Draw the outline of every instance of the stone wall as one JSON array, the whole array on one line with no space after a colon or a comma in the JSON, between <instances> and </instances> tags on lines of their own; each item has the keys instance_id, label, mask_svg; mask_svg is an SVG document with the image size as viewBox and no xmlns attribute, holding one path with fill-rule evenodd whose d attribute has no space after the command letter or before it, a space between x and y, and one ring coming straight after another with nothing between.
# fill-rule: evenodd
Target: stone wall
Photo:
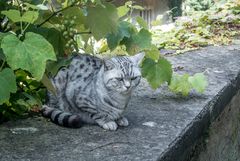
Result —
<instances>
[{"instance_id":1,"label":"stone wall","mask_svg":"<svg viewBox=\"0 0 240 161\"><path fill-rule=\"evenodd\" d=\"M236 96L234 96L234 97L221 114L212 124L210 127L208 136L204 141L204 145L199 155L200 156L196 156L191 160L196 161L240 161L240 90Z\"/></svg>"}]
</instances>

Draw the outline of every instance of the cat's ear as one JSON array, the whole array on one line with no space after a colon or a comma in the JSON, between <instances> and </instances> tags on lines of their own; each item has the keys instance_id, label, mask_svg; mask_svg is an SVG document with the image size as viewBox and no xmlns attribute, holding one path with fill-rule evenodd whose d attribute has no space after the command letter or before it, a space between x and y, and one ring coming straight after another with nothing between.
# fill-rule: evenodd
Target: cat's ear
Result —
<instances>
[{"instance_id":1,"label":"cat's ear","mask_svg":"<svg viewBox=\"0 0 240 161\"><path fill-rule=\"evenodd\" d=\"M105 59L104 61L103 59L104 71L110 70L114 68L114 64L110 61L112 60Z\"/></svg>"},{"instance_id":2,"label":"cat's ear","mask_svg":"<svg viewBox=\"0 0 240 161\"><path fill-rule=\"evenodd\" d=\"M130 60L134 63L138 65L140 65L140 64L142 61L145 55L145 54L146 53L142 52L140 53L139 53L135 55L130 57Z\"/></svg>"}]
</instances>

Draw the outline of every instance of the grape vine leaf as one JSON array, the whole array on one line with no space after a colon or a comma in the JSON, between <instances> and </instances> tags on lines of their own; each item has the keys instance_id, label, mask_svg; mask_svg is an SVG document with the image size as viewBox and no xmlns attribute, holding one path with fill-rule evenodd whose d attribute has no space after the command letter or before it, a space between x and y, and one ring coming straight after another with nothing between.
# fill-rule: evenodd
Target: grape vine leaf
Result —
<instances>
[{"instance_id":1,"label":"grape vine leaf","mask_svg":"<svg viewBox=\"0 0 240 161\"><path fill-rule=\"evenodd\" d=\"M5 62L5 55L3 53L2 49L0 47L0 60L4 60Z\"/></svg>"},{"instance_id":2,"label":"grape vine leaf","mask_svg":"<svg viewBox=\"0 0 240 161\"><path fill-rule=\"evenodd\" d=\"M131 37L123 40L123 44L125 44L127 52L130 54L134 54L139 51L151 48L152 44L151 43L152 39L151 35L152 36L150 32L149 31L145 29L141 29L138 33L132 34Z\"/></svg>"},{"instance_id":3,"label":"grape vine leaf","mask_svg":"<svg viewBox=\"0 0 240 161\"><path fill-rule=\"evenodd\" d=\"M143 77L145 77L148 81L152 87L153 88L155 89L159 87L162 83L167 82L168 82L169 85L172 77L172 69L171 65L169 61L162 57L160 57L158 61L154 61L153 59L147 58L143 61L142 66L142 73Z\"/></svg>"},{"instance_id":4,"label":"grape vine leaf","mask_svg":"<svg viewBox=\"0 0 240 161\"><path fill-rule=\"evenodd\" d=\"M148 24L147 23L142 17L138 16L136 18L137 23L141 26L139 27L141 27L147 30L148 28Z\"/></svg>"},{"instance_id":5,"label":"grape vine leaf","mask_svg":"<svg viewBox=\"0 0 240 161\"><path fill-rule=\"evenodd\" d=\"M36 8L40 10L48 10L49 9L46 5L40 4L39 4L35 6L37 7Z\"/></svg>"},{"instance_id":6,"label":"grape vine leaf","mask_svg":"<svg viewBox=\"0 0 240 161\"><path fill-rule=\"evenodd\" d=\"M53 47L56 55L59 56L61 56L65 54L64 48L64 44L66 44L66 43L63 37L61 32L53 28L41 27L37 28L29 26L31 27L28 28L28 32L33 32L39 34L45 38Z\"/></svg>"},{"instance_id":7,"label":"grape vine leaf","mask_svg":"<svg viewBox=\"0 0 240 161\"><path fill-rule=\"evenodd\" d=\"M56 90L51 81L47 76L48 75L44 74L41 81L48 90L51 91L54 95L58 94L56 92Z\"/></svg>"},{"instance_id":8,"label":"grape vine leaf","mask_svg":"<svg viewBox=\"0 0 240 161\"><path fill-rule=\"evenodd\" d=\"M86 19L87 19L86 24L87 28L88 26L93 35L96 40L99 40L104 37L109 33L116 33L117 31L118 15L116 7L114 5L107 3L106 2L105 7L104 7L100 5L94 6L96 7L89 6L88 9L88 13Z\"/></svg>"},{"instance_id":9,"label":"grape vine leaf","mask_svg":"<svg viewBox=\"0 0 240 161\"><path fill-rule=\"evenodd\" d=\"M160 56L160 52L158 48L154 45L152 45L152 47L148 50L145 51L146 55L146 57L150 58L154 60L158 60Z\"/></svg>"},{"instance_id":10,"label":"grape vine leaf","mask_svg":"<svg viewBox=\"0 0 240 161\"><path fill-rule=\"evenodd\" d=\"M130 8L125 5L123 6L121 6L117 8L118 12L118 15L120 18L126 15L130 10Z\"/></svg>"},{"instance_id":11,"label":"grape vine leaf","mask_svg":"<svg viewBox=\"0 0 240 161\"><path fill-rule=\"evenodd\" d=\"M9 100L10 96L10 93L15 93L17 90L16 82L16 78L12 69L8 68L4 68L0 73L0 81L2 85L1 84L0 91L0 105Z\"/></svg>"},{"instance_id":12,"label":"grape vine leaf","mask_svg":"<svg viewBox=\"0 0 240 161\"><path fill-rule=\"evenodd\" d=\"M117 33L111 33L107 35L107 39L108 47L112 50L114 50L119 44L121 40L125 37L129 38L131 35L133 28L131 23L124 21L120 21L118 25L118 29Z\"/></svg>"},{"instance_id":13,"label":"grape vine leaf","mask_svg":"<svg viewBox=\"0 0 240 161\"><path fill-rule=\"evenodd\" d=\"M80 26L85 23L86 19L86 16L84 14L82 9L76 6L72 7L71 7L63 11L62 13L66 18L68 15L69 19L73 19L74 16L76 16L76 19L74 25L76 25L79 29L79 25Z\"/></svg>"},{"instance_id":14,"label":"grape vine leaf","mask_svg":"<svg viewBox=\"0 0 240 161\"><path fill-rule=\"evenodd\" d=\"M1 14L5 15L14 22L18 22L21 21L20 11L18 10L11 9L7 11L2 11Z\"/></svg>"},{"instance_id":15,"label":"grape vine leaf","mask_svg":"<svg viewBox=\"0 0 240 161\"><path fill-rule=\"evenodd\" d=\"M39 15L40 14L36 11L28 11L24 13L21 20L24 22L32 23L36 21Z\"/></svg>"},{"instance_id":16,"label":"grape vine leaf","mask_svg":"<svg viewBox=\"0 0 240 161\"><path fill-rule=\"evenodd\" d=\"M18 10L11 9L7 11L4 11L0 12L4 15L5 15L14 22L21 22L21 21L25 22L32 23L37 20L37 19L39 15L40 14L36 11L26 11L21 17L20 11Z\"/></svg>"},{"instance_id":17,"label":"grape vine leaf","mask_svg":"<svg viewBox=\"0 0 240 161\"><path fill-rule=\"evenodd\" d=\"M142 6L138 5L133 5L132 8L138 10L145 10Z\"/></svg>"},{"instance_id":18,"label":"grape vine leaf","mask_svg":"<svg viewBox=\"0 0 240 161\"><path fill-rule=\"evenodd\" d=\"M196 73L195 75L188 78L188 81L197 92L202 93L203 93L207 86L208 85L207 80L204 74L202 73Z\"/></svg>"},{"instance_id":19,"label":"grape vine leaf","mask_svg":"<svg viewBox=\"0 0 240 161\"><path fill-rule=\"evenodd\" d=\"M69 57L58 57L58 60L56 61L51 61L47 62L46 68L47 74L51 76L52 77L53 77L58 73L59 69L63 67L67 67L71 62L71 56Z\"/></svg>"},{"instance_id":20,"label":"grape vine leaf","mask_svg":"<svg viewBox=\"0 0 240 161\"><path fill-rule=\"evenodd\" d=\"M188 81L189 75L187 74L182 75L174 74L173 75L171 82L169 86L169 89L173 91L173 92L180 93L184 96L187 96L189 93L192 87L190 83Z\"/></svg>"},{"instance_id":21,"label":"grape vine leaf","mask_svg":"<svg viewBox=\"0 0 240 161\"><path fill-rule=\"evenodd\" d=\"M20 68L29 71L36 79L37 80L41 80L45 70L46 62L47 60L51 60L55 61L56 57L52 46L45 38L38 34L30 32L25 33L25 37L24 41L20 41L15 35L8 35L3 38L1 46L3 50L6 57L7 62L10 66L11 68L15 70Z\"/></svg>"},{"instance_id":22,"label":"grape vine leaf","mask_svg":"<svg viewBox=\"0 0 240 161\"><path fill-rule=\"evenodd\" d=\"M5 36L9 34L10 33L6 33L0 32L0 45L2 41L2 40Z\"/></svg>"},{"instance_id":23,"label":"grape vine leaf","mask_svg":"<svg viewBox=\"0 0 240 161\"><path fill-rule=\"evenodd\" d=\"M11 33L4 33L0 32L0 45L1 45L2 40L4 37L5 36ZM4 60L5 62L5 55L4 55L2 50L0 47L0 60Z\"/></svg>"}]
</instances>

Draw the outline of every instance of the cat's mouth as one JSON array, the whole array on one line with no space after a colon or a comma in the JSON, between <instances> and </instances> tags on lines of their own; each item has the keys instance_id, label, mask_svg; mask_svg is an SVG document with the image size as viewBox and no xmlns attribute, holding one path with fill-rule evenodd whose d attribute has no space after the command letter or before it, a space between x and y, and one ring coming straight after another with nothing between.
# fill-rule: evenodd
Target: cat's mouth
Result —
<instances>
[{"instance_id":1,"label":"cat's mouth","mask_svg":"<svg viewBox=\"0 0 240 161\"><path fill-rule=\"evenodd\" d=\"M123 94L129 94L131 92L131 88L129 88L120 92Z\"/></svg>"}]
</instances>

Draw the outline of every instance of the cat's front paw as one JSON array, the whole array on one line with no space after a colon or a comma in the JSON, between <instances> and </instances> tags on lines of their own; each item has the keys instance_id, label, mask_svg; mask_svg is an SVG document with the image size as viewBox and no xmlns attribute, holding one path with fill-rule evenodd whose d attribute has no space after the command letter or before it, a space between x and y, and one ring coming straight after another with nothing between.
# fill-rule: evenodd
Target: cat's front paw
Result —
<instances>
[{"instance_id":1,"label":"cat's front paw","mask_svg":"<svg viewBox=\"0 0 240 161\"><path fill-rule=\"evenodd\" d=\"M113 131L117 130L118 124L117 126L116 122L112 121L108 122L107 122L102 125L102 126L105 130L109 130Z\"/></svg>"},{"instance_id":2,"label":"cat's front paw","mask_svg":"<svg viewBox=\"0 0 240 161\"><path fill-rule=\"evenodd\" d=\"M129 124L128 120L126 119L128 118L123 117L117 120L117 124L120 126L128 126Z\"/></svg>"}]
</instances>

